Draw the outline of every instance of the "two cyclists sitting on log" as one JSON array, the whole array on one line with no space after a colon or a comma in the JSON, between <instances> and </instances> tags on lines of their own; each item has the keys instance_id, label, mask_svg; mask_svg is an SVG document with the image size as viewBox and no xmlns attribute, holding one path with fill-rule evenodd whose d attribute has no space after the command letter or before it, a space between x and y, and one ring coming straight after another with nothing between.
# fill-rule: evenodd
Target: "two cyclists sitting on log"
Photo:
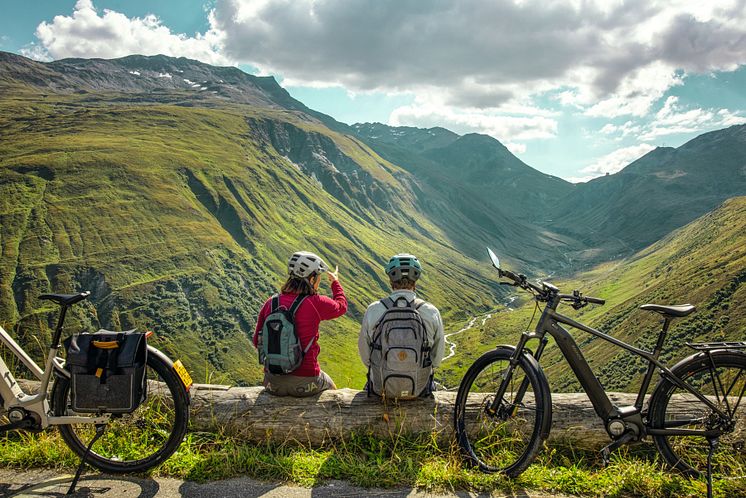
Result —
<instances>
[{"instance_id":1,"label":"two cyclists sitting on log","mask_svg":"<svg viewBox=\"0 0 746 498\"><path fill-rule=\"evenodd\" d=\"M253 341L259 352L259 359L265 370L263 383L268 392L274 395L304 397L337 387L333 381L319 366L318 357L320 350L318 343L320 322L341 317L347 310L347 300L338 278L338 270L330 272L327 265L318 255L308 252L295 252L288 262L289 275L279 294L274 295L265 302L259 314ZM361 359L368 368L366 389L369 394L390 398L403 399L429 395L434 390L433 369L439 366L444 354L444 328L438 308L416 297L416 283L422 272L422 266L416 257L410 254L397 254L391 258L385 268L393 291L389 296L370 305L363 318L358 343ZM326 273L331 283L332 298L318 294L322 273Z\"/></svg>"}]
</instances>

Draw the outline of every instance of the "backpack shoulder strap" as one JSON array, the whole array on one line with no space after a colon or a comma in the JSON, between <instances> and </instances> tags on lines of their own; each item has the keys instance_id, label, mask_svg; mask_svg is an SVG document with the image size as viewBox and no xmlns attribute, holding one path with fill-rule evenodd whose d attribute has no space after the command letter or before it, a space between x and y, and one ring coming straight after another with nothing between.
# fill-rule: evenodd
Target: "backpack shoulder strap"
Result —
<instances>
[{"instance_id":1,"label":"backpack shoulder strap","mask_svg":"<svg viewBox=\"0 0 746 498\"><path fill-rule=\"evenodd\" d=\"M289 310L290 314L294 317L296 312L304 301L308 296L309 295L300 295L296 297Z\"/></svg>"},{"instance_id":2,"label":"backpack shoulder strap","mask_svg":"<svg viewBox=\"0 0 746 498\"><path fill-rule=\"evenodd\" d=\"M414 303L414 309L416 310L418 310L427 302L423 300L418 298L415 298Z\"/></svg>"},{"instance_id":3,"label":"backpack shoulder strap","mask_svg":"<svg viewBox=\"0 0 746 498\"><path fill-rule=\"evenodd\" d=\"M271 298L270 313L273 313L277 311L280 305L279 298L279 294L274 294Z\"/></svg>"},{"instance_id":4,"label":"backpack shoulder strap","mask_svg":"<svg viewBox=\"0 0 746 498\"><path fill-rule=\"evenodd\" d=\"M384 298L378 301L384 306L384 310L381 316L374 325L371 331L373 335L370 339L369 344L372 349L381 349L380 345L376 344L376 343L380 337L380 331L378 330L381 324L385 318L388 311L395 307L395 302L389 297Z\"/></svg>"},{"instance_id":5,"label":"backpack shoulder strap","mask_svg":"<svg viewBox=\"0 0 746 498\"><path fill-rule=\"evenodd\" d=\"M289 310L290 315L292 316L294 321L296 312L308 296L309 295L298 295L293 302ZM315 341L315 337L312 337L305 348L303 350L304 357L308 352L312 346ZM298 339L299 344L301 339ZM297 331L296 336L297 338Z\"/></svg>"}]
</instances>

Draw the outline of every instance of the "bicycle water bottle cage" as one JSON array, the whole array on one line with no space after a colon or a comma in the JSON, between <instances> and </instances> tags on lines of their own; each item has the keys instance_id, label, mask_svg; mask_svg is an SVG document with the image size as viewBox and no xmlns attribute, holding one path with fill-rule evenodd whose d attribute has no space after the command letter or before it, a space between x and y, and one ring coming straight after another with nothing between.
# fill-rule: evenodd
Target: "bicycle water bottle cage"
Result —
<instances>
[{"instance_id":1,"label":"bicycle water bottle cage","mask_svg":"<svg viewBox=\"0 0 746 498\"><path fill-rule=\"evenodd\" d=\"M740 342L721 342L699 343L691 343L687 342L686 345L691 348L698 351L708 351L724 349L746 349L746 344L745 340Z\"/></svg>"}]
</instances>

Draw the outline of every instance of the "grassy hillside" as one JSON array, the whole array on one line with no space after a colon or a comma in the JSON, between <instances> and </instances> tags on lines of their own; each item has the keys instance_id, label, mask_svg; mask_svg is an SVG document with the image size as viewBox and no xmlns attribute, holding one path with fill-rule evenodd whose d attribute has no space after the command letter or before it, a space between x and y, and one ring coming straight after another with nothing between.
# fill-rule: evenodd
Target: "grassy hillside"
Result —
<instances>
[{"instance_id":1,"label":"grassy hillside","mask_svg":"<svg viewBox=\"0 0 746 498\"><path fill-rule=\"evenodd\" d=\"M258 307L281 284L287 256L297 249L314 250L339 267L352 304L347 317L322 328L322 364L342 386L362 386L364 373L355 348L358 323L367 304L389 291L380 267L393 252L414 252L426 263L420 293L443 310L447 331L457 331L472 315L490 310L505 297L485 262L484 246L494 247L509 266L540 275L572 271L579 263L611 256L684 223L728 192L742 190L743 128L736 127L702 137L672 152L647 156L623 172L579 187L536 171L513 156L498 140L481 135L459 136L443 129L390 128L384 125L342 125L295 100L271 78L252 77L235 68L220 68L181 58L132 56L114 60L72 59L44 64L0 51L0 323L41 354L54 320L55 306L36 300L40 293L92 290L91 303L75 309L69 329L148 327L156 330L157 344L175 356L182 356L198 380L256 383L261 374L249 340ZM579 192L582 213L597 213L593 219L576 225L574 216L549 221L546 214ZM672 216L662 221L638 211L651 207L630 196L625 177L652 187L641 199L669 199L653 206ZM448 362L444 378L450 383L459 378L465 355ZM692 270L674 257L666 271L682 279ZM487 321L488 340L459 350L483 351L498 334ZM691 203L693 177L703 198ZM467 342L482 336L470 332L456 337ZM707 176L706 161L718 174Z\"/></svg>"},{"instance_id":2,"label":"grassy hillside","mask_svg":"<svg viewBox=\"0 0 746 498\"><path fill-rule=\"evenodd\" d=\"M585 294L605 298L606 306L587 307L578 312L564 305L561 311L629 343L652 349L661 325L660 315L637 309L641 304L694 304L698 308L694 314L675 320L669 333L662 356L666 362L673 362L693 353L684 343L746 339L746 238L746 196L728 200L719 207L629 258L621 261L602 265L569 281L554 282L563 290L581 289ZM497 314L482 327L455 337L460 354L445 363L445 378L454 382L479 354L497 344L515 344L521 331L525 330L533 311L533 301L527 301L514 312L506 311ZM629 390L638 386L645 368L643 361L589 334L577 331L574 335L586 357L606 388L614 390ZM579 386L557 347L551 346L541 362L554 388L562 390L577 390Z\"/></svg>"},{"instance_id":3,"label":"grassy hillside","mask_svg":"<svg viewBox=\"0 0 746 498\"><path fill-rule=\"evenodd\" d=\"M332 131L302 113L244 105L184 106L175 92L167 103L137 102L118 94L43 94L20 86L0 95L0 128L4 129L0 150L0 322L41 354L56 308L35 298L42 292L92 290L91 306L76 308L68 329L151 327L156 331L157 344L175 356L181 356L198 380L256 383L261 375L249 339L258 307L282 282L287 256L299 248L317 251L333 265L338 264L352 304L347 318L322 327L322 365L342 386L362 386L364 373L356 353L357 325L366 305L386 291L381 264L396 251L415 251L425 262L422 295L439 305L452 321L489 304L493 288L484 271L454 249L448 237L414 206L412 195L393 177L407 174L354 139Z\"/></svg>"}]
</instances>

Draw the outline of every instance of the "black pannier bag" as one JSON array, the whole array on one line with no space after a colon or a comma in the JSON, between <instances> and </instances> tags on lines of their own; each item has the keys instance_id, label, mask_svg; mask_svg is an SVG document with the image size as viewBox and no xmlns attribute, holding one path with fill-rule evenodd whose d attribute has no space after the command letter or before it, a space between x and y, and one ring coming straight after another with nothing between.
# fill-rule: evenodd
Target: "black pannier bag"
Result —
<instances>
[{"instance_id":1,"label":"black pannier bag","mask_svg":"<svg viewBox=\"0 0 746 498\"><path fill-rule=\"evenodd\" d=\"M71 375L71 406L74 411L82 413L131 413L145 400L147 393L146 369L147 347L145 333L139 333L134 330L119 332L100 330L94 334L84 333L74 335L64 341L67 352L66 367Z\"/></svg>"}]
</instances>

